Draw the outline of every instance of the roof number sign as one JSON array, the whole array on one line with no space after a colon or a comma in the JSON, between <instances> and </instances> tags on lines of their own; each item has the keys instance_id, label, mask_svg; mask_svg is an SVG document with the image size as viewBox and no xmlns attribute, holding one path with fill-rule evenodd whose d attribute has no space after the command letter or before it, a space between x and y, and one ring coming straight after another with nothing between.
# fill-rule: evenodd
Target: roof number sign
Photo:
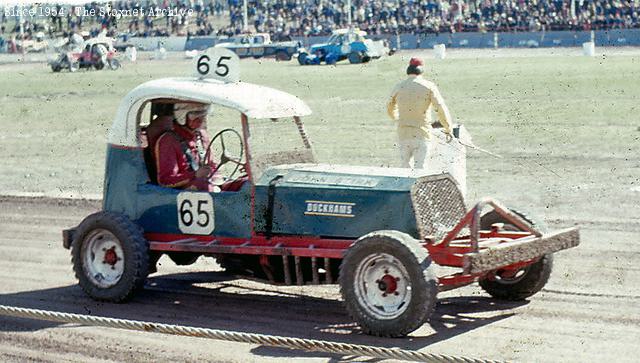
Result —
<instances>
[{"instance_id":1,"label":"roof number sign","mask_svg":"<svg viewBox=\"0 0 640 363\"><path fill-rule=\"evenodd\" d=\"M178 223L180 231L185 234L208 235L212 233L214 229L214 209L212 196L208 193L196 192L182 192L177 195Z\"/></svg>"},{"instance_id":2,"label":"roof number sign","mask_svg":"<svg viewBox=\"0 0 640 363\"><path fill-rule=\"evenodd\" d=\"M201 79L208 78L216 79L224 82L231 83L238 82L240 78L239 58L233 51L220 47L213 48L210 48L196 58L195 71L196 69L196 76Z\"/></svg>"}]
</instances>

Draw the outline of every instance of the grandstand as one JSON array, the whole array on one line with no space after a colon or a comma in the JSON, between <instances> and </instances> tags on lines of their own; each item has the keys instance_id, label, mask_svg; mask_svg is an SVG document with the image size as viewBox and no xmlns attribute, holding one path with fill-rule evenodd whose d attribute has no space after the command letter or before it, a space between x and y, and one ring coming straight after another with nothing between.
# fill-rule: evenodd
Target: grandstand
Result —
<instances>
[{"instance_id":1,"label":"grandstand","mask_svg":"<svg viewBox=\"0 0 640 363\"><path fill-rule=\"evenodd\" d=\"M559 31L579 31L624 30L639 28L638 9L634 0L608 0L602 1L586 0L474 0L470 1L442 0L246 0L246 11L244 0L135 0L106 2L115 12L104 14L105 2L83 4L78 8L68 5L49 5L63 16L39 16L25 18L22 29L25 38L30 38L40 31L52 37L64 36L83 31L95 35L104 30L111 36L125 33L126 37L201 36L230 36L249 31L271 33L273 40L330 35L333 30L350 26L358 27L373 36L384 37L413 35L417 39L415 43L420 47L420 38L449 34L476 33L478 39L489 33L539 33ZM0 11L0 38L9 39L19 33L18 18L12 15L11 7L5 6L4 11ZM155 9L191 10L191 16L157 16ZM96 16L80 16L93 8ZM629 36L625 34L617 37L625 40L622 45L634 45L625 43ZM640 38L639 31L630 38ZM117 17L114 13L125 14Z\"/></svg>"},{"instance_id":2,"label":"grandstand","mask_svg":"<svg viewBox=\"0 0 640 363\"><path fill-rule=\"evenodd\" d=\"M373 34L469 32L508 32L570 30L586 30L638 28L638 11L633 0L578 1L546 0L486 0L464 1L442 0L352 0L350 8L352 24ZM343 0L279 0L263 1L249 0L248 22L258 31L296 35L325 35L337 28L348 26L349 12L348 2ZM236 0L230 0L230 30L237 32L242 21L241 4Z\"/></svg>"}]
</instances>

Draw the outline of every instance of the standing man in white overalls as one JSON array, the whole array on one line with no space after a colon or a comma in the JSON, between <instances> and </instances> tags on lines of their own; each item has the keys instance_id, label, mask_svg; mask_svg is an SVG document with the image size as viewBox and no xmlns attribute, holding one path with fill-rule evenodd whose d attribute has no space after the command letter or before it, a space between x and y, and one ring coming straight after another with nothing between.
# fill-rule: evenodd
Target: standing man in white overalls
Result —
<instances>
[{"instance_id":1,"label":"standing man in white overalls","mask_svg":"<svg viewBox=\"0 0 640 363\"><path fill-rule=\"evenodd\" d=\"M422 77L423 69L422 59L412 58L406 72L409 78L399 83L394 87L387 105L387 110L390 117L397 122L397 128L401 157L402 167L418 169L424 169L426 160L430 150L432 121L430 116L433 109L437 112L439 121L446 135L446 141L450 142L453 138L451 127L451 117L443 99L436 85ZM413 158L413 166L411 162Z\"/></svg>"}]
</instances>

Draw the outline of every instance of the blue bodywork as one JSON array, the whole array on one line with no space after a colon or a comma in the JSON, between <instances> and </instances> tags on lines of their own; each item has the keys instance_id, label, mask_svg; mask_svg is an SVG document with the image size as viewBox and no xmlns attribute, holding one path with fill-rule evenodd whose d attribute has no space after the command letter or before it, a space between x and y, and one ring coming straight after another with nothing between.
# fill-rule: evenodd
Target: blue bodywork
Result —
<instances>
[{"instance_id":1,"label":"blue bodywork","mask_svg":"<svg viewBox=\"0 0 640 363\"><path fill-rule=\"evenodd\" d=\"M300 164L284 167L273 167L264 172L256 183L255 200L255 232L278 235L303 235L327 237L357 238L371 231L386 229L402 231L418 238L418 231L409 191L417 179L408 177L358 175L342 172L331 172L309 169ZM150 184L143 155L143 148L122 148L109 145L107 152L103 209L122 213L128 216L147 233L181 234L178 225L177 195L184 191ZM214 205L215 227L212 236L246 238L251 237L251 182L246 182L239 191L211 193Z\"/></svg>"},{"instance_id":2,"label":"blue bodywork","mask_svg":"<svg viewBox=\"0 0 640 363\"><path fill-rule=\"evenodd\" d=\"M262 176L256 186L256 212L255 229L260 232L267 232L267 226L269 205L269 186L274 183L271 232L275 234L305 235L332 237L357 238L374 230L388 229L406 232L417 238L418 234L410 196L410 190L416 179L385 176L371 176L334 172L306 170L300 167L292 166L284 168L280 167L267 170Z\"/></svg>"},{"instance_id":3,"label":"blue bodywork","mask_svg":"<svg viewBox=\"0 0 640 363\"><path fill-rule=\"evenodd\" d=\"M367 53L367 47L363 42L359 41L357 42L352 42L346 48L343 44L329 43L323 43L314 45L310 48L310 52L306 56L302 57L302 61L299 60L302 65L320 64L324 62L327 64L334 64L339 61L346 60L352 52L356 52ZM348 49L348 53L344 51Z\"/></svg>"},{"instance_id":4,"label":"blue bodywork","mask_svg":"<svg viewBox=\"0 0 640 363\"><path fill-rule=\"evenodd\" d=\"M178 227L177 195L184 190L163 187L151 184L148 176L143 154L143 148L124 149L108 145L103 204L103 210L119 212L127 215L146 232L176 234L182 234ZM229 237L250 237L250 198L251 190L249 182L245 184L238 192L227 192L211 193L213 198L215 214L215 235Z\"/></svg>"},{"instance_id":5,"label":"blue bodywork","mask_svg":"<svg viewBox=\"0 0 640 363\"><path fill-rule=\"evenodd\" d=\"M299 64L303 65L318 64L324 63L329 64L335 64L336 62L348 59L350 63L354 64L367 62L371 59L381 57L384 48L381 45L364 38L364 33L354 30L337 31L330 37L326 43L316 44L311 46L309 51L300 51L298 58Z\"/></svg>"}]
</instances>

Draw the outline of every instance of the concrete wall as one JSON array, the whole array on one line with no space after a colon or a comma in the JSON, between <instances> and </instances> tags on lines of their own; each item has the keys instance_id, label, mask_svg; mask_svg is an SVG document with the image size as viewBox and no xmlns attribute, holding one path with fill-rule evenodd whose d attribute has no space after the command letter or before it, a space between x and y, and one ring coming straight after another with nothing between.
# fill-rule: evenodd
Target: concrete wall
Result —
<instances>
[{"instance_id":1,"label":"concrete wall","mask_svg":"<svg viewBox=\"0 0 640 363\"><path fill-rule=\"evenodd\" d=\"M449 48L527 48L550 47L580 47L583 43L591 40L591 31L576 32L572 31L551 31L549 32L503 33L463 33L421 34L417 35L411 34L373 36L374 39L387 39L393 48L408 49L432 48L436 44L444 44ZM594 34L596 46L640 46L640 29L627 29L623 30L595 31ZM323 36L319 37L297 37L296 40L300 40L307 46L317 43L325 42L329 37ZM401 46L398 47L398 40Z\"/></svg>"},{"instance_id":2,"label":"concrete wall","mask_svg":"<svg viewBox=\"0 0 640 363\"><path fill-rule=\"evenodd\" d=\"M392 48L401 49L430 49L436 44L444 44L449 48L527 48L550 47L580 47L583 43L591 40L591 32L587 31L574 32L570 31L553 31L549 32L495 33L471 33L414 34L372 36L373 39L387 39ZM187 37L151 37L145 38L131 37L126 42L144 50L153 50L157 48L159 42L163 42L166 51L203 50L213 46L218 42L218 38L210 36L192 37L187 40ZM619 30L595 31L594 34L596 46L640 46L640 29L623 29ZM325 42L329 36L316 36L312 37L295 37L294 40L299 40L307 47L313 44Z\"/></svg>"},{"instance_id":3,"label":"concrete wall","mask_svg":"<svg viewBox=\"0 0 640 363\"><path fill-rule=\"evenodd\" d=\"M129 37L125 44L130 44L141 50L153 50L157 49L159 41L164 43L164 48L168 51L184 51L187 39L186 37L148 37L144 38L140 37Z\"/></svg>"}]
</instances>

